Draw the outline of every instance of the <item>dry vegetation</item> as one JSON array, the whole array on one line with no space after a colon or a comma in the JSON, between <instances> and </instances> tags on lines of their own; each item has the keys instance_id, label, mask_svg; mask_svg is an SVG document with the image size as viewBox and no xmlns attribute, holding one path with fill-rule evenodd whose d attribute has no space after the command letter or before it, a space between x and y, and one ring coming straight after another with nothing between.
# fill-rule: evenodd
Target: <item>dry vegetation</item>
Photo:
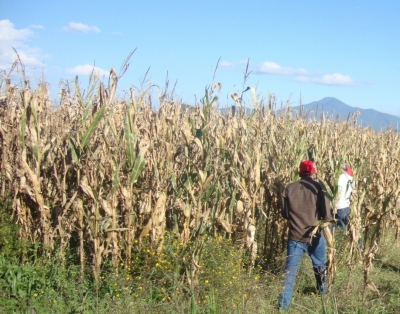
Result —
<instances>
[{"instance_id":1,"label":"dry vegetation","mask_svg":"<svg viewBox=\"0 0 400 314\"><path fill-rule=\"evenodd\" d=\"M189 108L171 101L166 90L160 94L160 109L152 109L149 89L130 89L130 99L114 99L119 77L112 71L107 85L92 77L89 89L83 93L76 79L74 89L63 88L59 106L53 107L46 84L39 84L34 91L27 80L22 85L13 85L8 74L1 83L0 134L1 197L12 197L13 214L21 227L20 238L43 244L43 257L58 249L62 258L72 248L79 255L82 275L91 273L99 280L101 265L110 260L116 268L121 262L130 265L132 251L136 246L151 245L152 250L161 251L166 231L176 231L184 244L192 239L191 256L181 277L195 287L198 271L203 263L201 235L219 236L233 239L235 243L250 251L254 259L272 265L285 248L287 225L280 215L278 197L283 185L297 179L299 161L313 157L318 167L318 178L326 184L328 197L334 198L341 163L345 160L350 163L355 173L357 189L353 195L353 214L348 237L348 247L340 258L352 267L360 260L364 266L365 287L379 293L369 276L381 236L390 228L399 229L400 224L398 208L399 190L400 144L398 134L393 129L378 133L373 130L356 126L354 116L343 122L322 115L321 121L310 120L304 112L292 115L290 103L282 114L277 115L275 99L272 94L265 100L258 100L254 88L246 105L253 113L245 114L244 103L233 93L232 108L224 113L219 109L218 96L219 83L207 88L200 105ZM330 243L331 279L335 279L335 268L339 260L333 239ZM361 234L364 246L362 251L356 243ZM76 239L76 245L72 246L72 239Z\"/></svg>"}]
</instances>

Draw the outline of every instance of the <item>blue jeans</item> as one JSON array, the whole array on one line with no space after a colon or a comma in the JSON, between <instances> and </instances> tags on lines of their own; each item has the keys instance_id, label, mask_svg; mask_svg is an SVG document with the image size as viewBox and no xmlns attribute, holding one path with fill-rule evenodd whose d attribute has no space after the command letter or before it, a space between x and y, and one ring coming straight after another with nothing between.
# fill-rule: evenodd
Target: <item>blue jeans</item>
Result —
<instances>
[{"instance_id":1,"label":"blue jeans","mask_svg":"<svg viewBox=\"0 0 400 314\"><path fill-rule=\"evenodd\" d=\"M350 208L348 207L344 208L342 208L337 210L337 213L335 218L337 219L337 227L340 228L346 229L346 227L350 217Z\"/></svg>"},{"instance_id":2,"label":"blue jeans","mask_svg":"<svg viewBox=\"0 0 400 314\"><path fill-rule=\"evenodd\" d=\"M349 207L345 207L347 208L338 209L335 217L337 220L337 225L336 223L337 228L341 228L346 229L350 216L350 209ZM361 238L358 239L358 244L361 249L363 246L363 244Z\"/></svg>"},{"instance_id":3,"label":"blue jeans","mask_svg":"<svg viewBox=\"0 0 400 314\"><path fill-rule=\"evenodd\" d=\"M326 244L325 239L322 235L320 238L313 238L311 244L308 242L302 242L291 240L289 238L287 245L287 258L285 270L284 288L278 299L279 307L282 310L287 310L290 306L293 294L297 272L302 256L307 252L311 259L318 289L321 295L327 293L326 257Z\"/></svg>"}]
</instances>

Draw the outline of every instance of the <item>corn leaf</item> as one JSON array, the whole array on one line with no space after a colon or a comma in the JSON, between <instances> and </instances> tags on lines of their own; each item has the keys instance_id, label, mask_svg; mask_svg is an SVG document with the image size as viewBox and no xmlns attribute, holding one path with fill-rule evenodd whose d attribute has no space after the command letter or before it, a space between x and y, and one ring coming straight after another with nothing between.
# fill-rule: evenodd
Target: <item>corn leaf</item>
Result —
<instances>
[{"instance_id":1,"label":"corn leaf","mask_svg":"<svg viewBox=\"0 0 400 314\"><path fill-rule=\"evenodd\" d=\"M147 151L148 147L147 145L140 150L138 157L137 157L133 168L130 177L130 183L131 185L134 184L140 175L143 168L145 164L145 159L144 157Z\"/></svg>"},{"instance_id":2,"label":"corn leaf","mask_svg":"<svg viewBox=\"0 0 400 314\"><path fill-rule=\"evenodd\" d=\"M124 133L126 145L126 152L127 156L128 168L131 169L134 165L136 157L135 150L135 148L137 140L135 134L132 129L128 113L125 118L125 128Z\"/></svg>"},{"instance_id":3,"label":"corn leaf","mask_svg":"<svg viewBox=\"0 0 400 314\"><path fill-rule=\"evenodd\" d=\"M20 125L20 139L21 147L24 147L25 145L25 130L27 119L27 109L25 109L23 115L21 116Z\"/></svg>"},{"instance_id":4,"label":"corn leaf","mask_svg":"<svg viewBox=\"0 0 400 314\"><path fill-rule=\"evenodd\" d=\"M106 107L104 105L96 114L95 118L94 119L86 132L82 138L81 147L82 150L85 149L85 148L89 142L90 138L97 128L100 122L104 115Z\"/></svg>"},{"instance_id":5,"label":"corn leaf","mask_svg":"<svg viewBox=\"0 0 400 314\"><path fill-rule=\"evenodd\" d=\"M80 163L80 151L78 147L77 147L73 138L70 138L70 143L72 155L73 160L78 164Z\"/></svg>"}]
</instances>

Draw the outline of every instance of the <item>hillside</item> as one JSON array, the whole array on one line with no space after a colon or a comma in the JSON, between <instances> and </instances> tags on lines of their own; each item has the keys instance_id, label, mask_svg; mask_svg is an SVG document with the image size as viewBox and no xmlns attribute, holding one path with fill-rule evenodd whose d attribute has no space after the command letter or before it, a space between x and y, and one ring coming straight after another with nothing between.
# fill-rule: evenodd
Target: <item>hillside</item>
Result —
<instances>
[{"instance_id":1,"label":"hillside","mask_svg":"<svg viewBox=\"0 0 400 314\"><path fill-rule=\"evenodd\" d=\"M319 119L322 111L326 113L330 116L336 119L345 120L348 118L349 114L352 114L358 111L359 115L357 119L358 125L363 126L368 126L378 131L385 130L390 127L397 129L400 123L400 117L380 112L373 109L363 109L350 106L333 97L327 97L317 101L315 101L304 105L304 110L308 113L310 117L314 117L316 114ZM299 110L299 105L292 108L295 112Z\"/></svg>"}]
</instances>

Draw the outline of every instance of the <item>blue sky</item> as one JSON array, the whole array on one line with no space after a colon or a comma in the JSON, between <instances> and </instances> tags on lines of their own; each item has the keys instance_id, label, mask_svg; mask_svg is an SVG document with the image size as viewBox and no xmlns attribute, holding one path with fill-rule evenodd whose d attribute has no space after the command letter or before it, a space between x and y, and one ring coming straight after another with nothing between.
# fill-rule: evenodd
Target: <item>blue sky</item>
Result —
<instances>
[{"instance_id":1,"label":"blue sky","mask_svg":"<svg viewBox=\"0 0 400 314\"><path fill-rule=\"evenodd\" d=\"M197 102L203 97L205 87L219 81L223 85L219 95L221 107L232 104L231 92L241 93L243 85L255 87L260 99L267 99L269 91L275 95L279 104L289 101L298 106L300 98L304 104L327 97L335 97L349 105L366 109L371 108L387 113L400 115L400 99L397 94L400 89L400 1L320 1L234 1L133 1L40 1L0 0L0 70L7 70L15 59L14 47L21 56L32 82L38 82L43 76L51 85L52 96L56 98L61 80L70 81L78 74L81 88L87 87L88 75L95 65L99 74L107 77L112 66L119 73L122 64L131 51L135 51L130 60L130 67L119 83L119 96L133 86L139 89L147 73L147 82L164 88L168 76L170 91L175 84L174 98L190 104ZM251 73L245 83L243 75L248 61Z\"/></svg>"}]
</instances>

